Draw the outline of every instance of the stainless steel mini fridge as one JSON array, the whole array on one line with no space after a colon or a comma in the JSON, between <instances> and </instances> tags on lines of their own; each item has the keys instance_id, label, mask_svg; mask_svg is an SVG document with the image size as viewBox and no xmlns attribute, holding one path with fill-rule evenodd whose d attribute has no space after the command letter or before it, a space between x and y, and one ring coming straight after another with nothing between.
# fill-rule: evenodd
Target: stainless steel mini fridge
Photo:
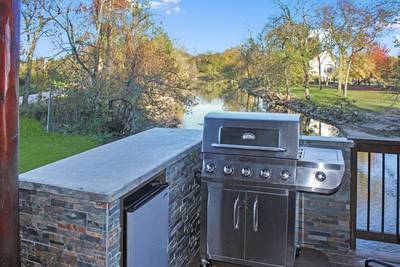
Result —
<instances>
[{"instance_id":1,"label":"stainless steel mini fridge","mask_svg":"<svg viewBox=\"0 0 400 267\"><path fill-rule=\"evenodd\" d=\"M125 203L126 221L125 227L126 235L126 249L125 262L127 267L167 267L169 258L168 255L169 216L169 192L168 185L164 183L152 182L145 186L137 192L133 193L131 197L129 197Z\"/></svg>"}]
</instances>

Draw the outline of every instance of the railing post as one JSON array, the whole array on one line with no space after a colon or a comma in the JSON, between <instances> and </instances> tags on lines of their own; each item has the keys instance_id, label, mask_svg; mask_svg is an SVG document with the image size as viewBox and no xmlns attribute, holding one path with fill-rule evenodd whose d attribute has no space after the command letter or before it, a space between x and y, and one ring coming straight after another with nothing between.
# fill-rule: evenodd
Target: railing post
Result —
<instances>
[{"instance_id":1,"label":"railing post","mask_svg":"<svg viewBox=\"0 0 400 267\"><path fill-rule=\"evenodd\" d=\"M356 248L356 237L357 215L357 182L358 154L356 148L354 147L351 151L351 192L350 199L351 197L350 204L350 245L351 249L355 250Z\"/></svg>"},{"instance_id":2,"label":"railing post","mask_svg":"<svg viewBox=\"0 0 400 267\"><path fill-rule=\"evenodd\" d=\"M19 242L18 198L18 111L19 101L18 97L19 79L19 46L20 0L0 0L0 267L12 267L20 265Z\"/></svg>"},{"instance_id":3,"label":"railing post","mask_svg":"<svg viewBox=\"0 0 400 267\"><path fill-rule=\"evenodd\" d=\"M396 197L397 195L396 204L396 235L397 243L400 244L400 154L397 154L397 172L396 191Z\"/></svg>"},{"instance_id":4,"label":"railing post","mask_svg":"<svg viewBox=\"0 0 400 267\"><path fill-rule=\"evenodd\" d=\"M351 233L350 239L352 249L356 249L356 238L375 241L400 244L400 189L400 139L376 138L350 138L354 143L354 148L352 149L351 164L351 223L350 221ZM380 230L371 230L370 224L371 224L371 210L372 195L371 190L372 185L371 182L372 177L371 170L371 153L382 155L382 162L381 179L382 183L381 188L381 205ZM364 153L368 153L368 171L367 176L368 180L367 197L367 222L366 229L363 229L363 227L357 228L357 212L358 168L358 152ZM392 212L385 210L386 186L386 160L385 156L388 154L396 155L397 159L395 165L396 169L395 176L389 176L388 179L394 179L396 186L394 189L396 190L396 212ZM396 224L394 234L392 230L386 232L385 217L386 215L390 216L389 220L392 220L393 216Z\"/></svg>"}]
</instances>

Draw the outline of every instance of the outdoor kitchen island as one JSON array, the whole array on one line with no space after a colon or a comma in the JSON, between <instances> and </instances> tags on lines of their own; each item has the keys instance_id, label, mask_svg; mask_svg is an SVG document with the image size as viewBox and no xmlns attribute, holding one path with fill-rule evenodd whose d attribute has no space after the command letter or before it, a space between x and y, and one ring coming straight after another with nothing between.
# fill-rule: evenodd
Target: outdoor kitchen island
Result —
<instances>
[{"instance_id":1,"label":"outdoor kitchen island","mask_svg":"<svg viewBox=\"0 0 400 267\"><path fill-rule=\"evenodd\" d=\"M165 172L165 180L169 184L168 239L168 266L177 267L188 266L190 259L194 261L195 266L199 266L199 259L195 256L200 247L200 185L194 176L201 168L201 146L202 132L193 130L173 129L153 129L94 149L20 175L20 214L21 258L22 266L123 266L123 200L125 196L148 182L154 177L161 177ZM298 244L304 247L316 249L326 254L332 263L347 263L345 255L351 255L350 232L350 155L352 142L344 138L301 136L300 146L338 149L343 152L346 167L343 181L339 191L331 195L323 195L304 193L298 194L299 212L297 219L299 237ZM159 223L150 219L149 224ZM162 222L159 227L165 226Z\"/></svg>"},{"instance_id":2,"label":"outdoor kitchen island","mask_svg":"<svg viewBox=\"0 0 400 267\"><path fill-rule=\"evenodd\" d=\"M201 131L191 130L155 128L138 134L88 151L20 175L20 213L21 261L23 266L122 266L123 244L123 199L156 176L164 176L169 186L168 260L170 266L186 266L197 251L199 246L200 184L194 179L194 173L201 168L200 150L201 138Z\"/></svg>"}]
</instances>

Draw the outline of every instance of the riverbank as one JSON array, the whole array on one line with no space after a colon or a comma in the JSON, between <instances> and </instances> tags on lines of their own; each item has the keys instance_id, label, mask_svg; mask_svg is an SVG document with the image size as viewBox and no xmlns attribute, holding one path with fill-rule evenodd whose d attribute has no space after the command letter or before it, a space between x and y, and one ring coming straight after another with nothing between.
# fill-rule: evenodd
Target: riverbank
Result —
<instances>
[{"instance_id":1,"label":"riverbank","mask_svg":"<svg viewBox=\"0 0 400 267\"><path fill-rule=\"evenodd\" d=\"M282 105L296 112L300 112L309 117L331 124L340 129L341 133L346 136L351 136L369 138L377 137L396 138L400 138L400 102L397 98L395 92L382 90L354 90L350 87L348 98L338 97L337 92L335 88L324 88L322 91L315 87L310 87L311 100L306 100L304 96L304 89L299 87L292 90L293 98L289 101L283 102Z\"/></svg>"},{"instance_id":2,"label":"riverbank","mask_svg":"<svg viewBox=\"0 0 400 267\"><path fill-rule=\"evenodd\" d=\"M327 123L331 124L338 128L344 136L371 138L375 137L400 138L400 109L388 109L380 113L376 112L357 109L343 105L321 106L312 101L304 100L295 98L282 104L289 109L303 114L308 117Z\"/></svg>"},{"instance_id":3,"label":"riverbank","mask_svg":"<svg viewBox=\"0 0 400 267\"><path fill-rule=\"evenodd\" d=\"M310 86L310 93L312 102L319 106L329 107L334 106L342 106L347 109L362 110L373 112L381 113L389 109L400 109L400 102L395 90L386 90L382 88L372 87L374 86L361 88L357 86L349 86L348 97L344 98L338 95L337 88L331 87L324 87L321 91L318 87ZM304 87L295 87L292 91L293 96L298 99L305 100L304 91Z\"/></svg>"}]
</instances>

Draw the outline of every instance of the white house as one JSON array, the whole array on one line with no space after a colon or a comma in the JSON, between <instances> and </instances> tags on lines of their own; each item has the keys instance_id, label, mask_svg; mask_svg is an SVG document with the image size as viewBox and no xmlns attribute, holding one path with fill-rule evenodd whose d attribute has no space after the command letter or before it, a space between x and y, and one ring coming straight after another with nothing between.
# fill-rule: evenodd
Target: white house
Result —
<instances>
[{"instance_id":1,"label":"white house","mask_svg":"<svg viewBox=\"0 0 400 267\"><path fill-rule=\"evenodd\" d=\"M319 67L321 64L321 78L323 82L327 82L333 79L333 72L335 71L336 67L336 60L333 55L329 52L328 51L324 51L318 56L309 62L310 64L310 73L312 77L317 79L318 77L319 71Z\"/></svg>"}]
</instances>

